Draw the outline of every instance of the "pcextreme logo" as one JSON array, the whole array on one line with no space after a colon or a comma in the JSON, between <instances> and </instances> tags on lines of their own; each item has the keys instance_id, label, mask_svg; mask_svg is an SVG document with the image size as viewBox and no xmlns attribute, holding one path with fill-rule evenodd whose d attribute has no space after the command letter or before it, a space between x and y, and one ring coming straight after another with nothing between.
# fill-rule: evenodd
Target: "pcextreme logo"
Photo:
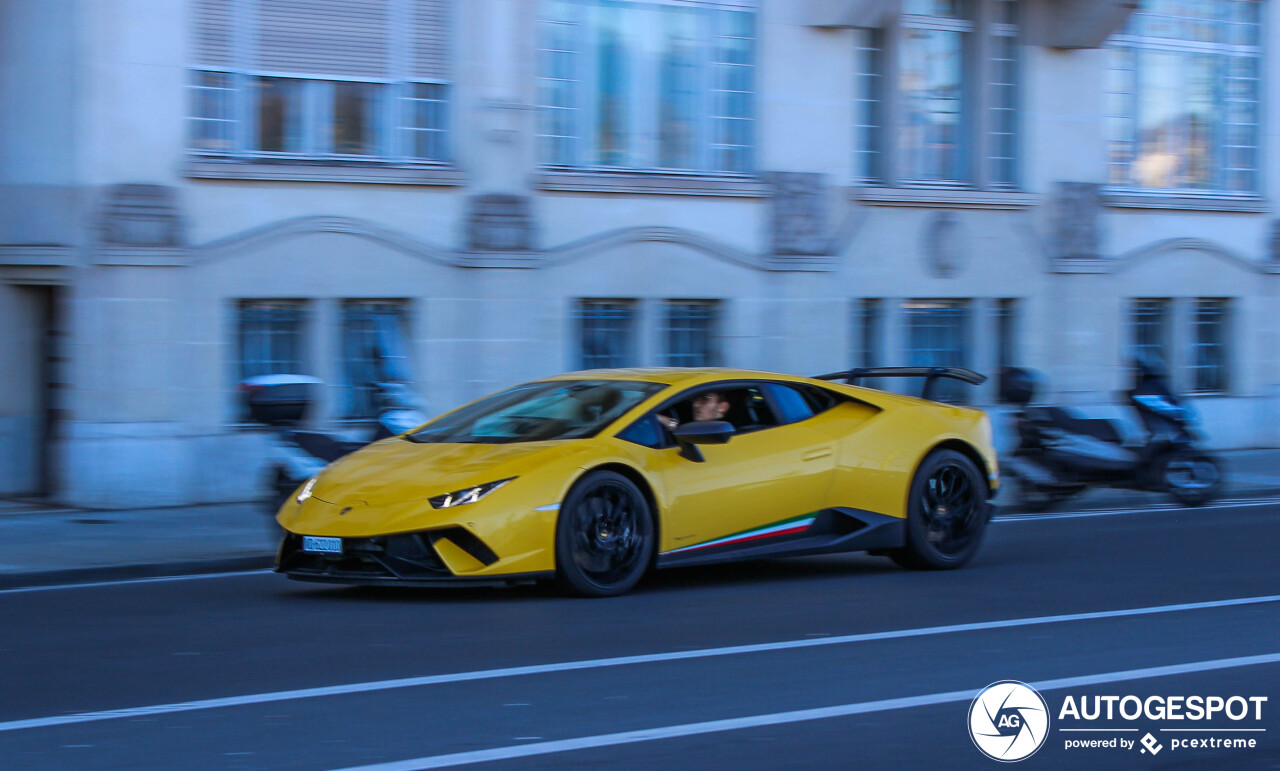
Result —
<instances>
[{"instance_id":1,"label":"pcextreme logo","mask_svg":"<svg viewBox=\"0 0 1280 771\"><path fill-rule=\"evenodd\" d=\"M993 683L981 691L971 704L969 712L969 733L976 747L987 756L1001 762L1019 761L1031 756L1044 744L1049 732L1049 708L1043 697L1033 688L1021 682L1012 680Z\"/></svg>"}]
</instances>

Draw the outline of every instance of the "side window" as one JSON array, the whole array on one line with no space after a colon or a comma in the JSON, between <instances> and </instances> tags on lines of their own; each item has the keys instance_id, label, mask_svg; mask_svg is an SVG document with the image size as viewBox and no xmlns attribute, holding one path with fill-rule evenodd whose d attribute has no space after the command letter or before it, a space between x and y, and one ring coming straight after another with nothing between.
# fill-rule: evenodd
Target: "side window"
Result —
<instances>
[{"instance_id":1,"label":"side window","mask_svg":"<svg viewBox=\"0 0 1280 771\"><path fill-rule=\"evenodd\" d=\"M729 390L726 395L730 406L725 418L732 424L738 432L747 432L777 426L779 422L764 395L761 388L752 386Z\"/></svg>"},{"instance_id":2,"label":"side window","mask_svg":"<svg viewBox=\"0 0 1280 771\"><path fill-rule=\"evenodd\" d=\"M802 393L793 386L771 383L768 387L780 414L781 423L788 424L803 421L814 415L815 411Z\"/></svg>"},{"instance_id":3,"label":"side window","mask_svg":"<svg viewBox=\"0 0 1280 771\"><path fill-rule=\"evenodd\" d=\"M779 421L760 386L735 384L706 386L656 411L656 422L666 427L665 434L681 423L705 420L723 420L732 424L737 432L745 433L779 425ZM628 429L621 438L636 441L629 433L633 430L639 430L638 424Z\"/></svg>"},{"instance_id":4,"label":"side window","mask_svg":"<svg viewBox=\"0 0 1280 771\"><path fill-rule=\"evenodd\" d=\"M618 438L627 441L647 447L654 448L660 447L663 443L663 437L652 414L647 414L617 435Z\"/></svg>"},{"instance_id":5,"label":"side window","mask_svg":"<svg viewBox=\"0 0 1280 771\"><path fill-rule=\"evenodd\" d=\"M822 388L807 386L798 386L812 410L814 414L819 414L836 406L846 400Z\"/></svg>"}]
</instances>

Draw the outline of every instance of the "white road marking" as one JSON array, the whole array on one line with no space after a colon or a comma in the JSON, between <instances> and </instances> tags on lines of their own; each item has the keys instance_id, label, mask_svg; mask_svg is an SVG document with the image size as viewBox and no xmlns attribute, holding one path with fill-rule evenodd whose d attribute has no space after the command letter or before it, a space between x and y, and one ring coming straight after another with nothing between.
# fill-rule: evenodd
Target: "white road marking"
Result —
<instances>
[{"instance_id":1,"label":"white road marking","mask_svg":"<svg viewBox=\"0 0 1280 771\"><path fill-rule=\"evenodd\" d=\"M543 742L537 744L501 747L346 768L340 771L414 771L528 757L579 750L737 730L966 701L973 699L982 689L973 689L784 712L660 727L648 729ZM1263 655L1205 661L1033 682L1028 684L1040 691L1085 687L1094 685L1276 663L1280 661L1280 652Z\"/></svg>"},{"instance_id":2,"label":"white road marking","mask_svg":"<svg viewBox=\"0 0 1280 771\"><path fill-rule=\"evenodd\" d=\"M0 732L59 726L79 723L230 707L443 684L634 665L788 650L1029 626L1033 625L1107 619L1280 602L1280 594L1107 611L1034 617L866 633L820 638L810 638L764 643L503 668L319 687L102 711L70 714L0 722Z\"/></svg>"},{"instance_id":3,"label":"white road marking","mask_svg":"<svg viewBox=\"0 0 1280 771\"><path fill-rule=\"evenodd\" d=\"M255 570L155 577L83 583L0 589L0 595L57 590L153 583L197 580L254 575L263 575L273 573L270 569Z\"/></svg>"}]
</instances>

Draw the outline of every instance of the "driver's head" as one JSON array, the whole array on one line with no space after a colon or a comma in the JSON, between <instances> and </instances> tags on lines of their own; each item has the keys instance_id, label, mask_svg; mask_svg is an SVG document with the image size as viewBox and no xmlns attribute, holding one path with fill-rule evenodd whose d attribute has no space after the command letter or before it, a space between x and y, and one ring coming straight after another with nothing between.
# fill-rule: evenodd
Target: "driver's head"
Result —
<instances>
[{"instance_id":1,"label":"driver's head","mask_svg":"<svg viewBox=\"0 0 1280 771\"><path fill-rule=\"evenodd\" d=\"M695 397L692 403L694 421L703 421L722 420L729 409L729 404L723 395L716 391L707 391Z\"/></svg>"}]
</instances>

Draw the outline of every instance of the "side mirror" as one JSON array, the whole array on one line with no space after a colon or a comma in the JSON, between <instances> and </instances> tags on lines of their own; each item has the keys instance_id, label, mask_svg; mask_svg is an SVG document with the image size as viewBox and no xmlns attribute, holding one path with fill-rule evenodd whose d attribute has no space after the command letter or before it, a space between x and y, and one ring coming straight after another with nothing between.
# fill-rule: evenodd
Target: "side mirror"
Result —
<instances>
[{"instance_id":1,"label":"side mirror","mask_svg":"<svg viewBox=\"0 0 1280 771\"><path fill-rule=\"evenodd\" d=\"M681 449L679 454L686 459L696 462L704 462L704 457L696 445L703 444L726 444L735 431L733 425L725 421L697 421L679 425L672 434Z\"/></svg>"}]
</instances>

